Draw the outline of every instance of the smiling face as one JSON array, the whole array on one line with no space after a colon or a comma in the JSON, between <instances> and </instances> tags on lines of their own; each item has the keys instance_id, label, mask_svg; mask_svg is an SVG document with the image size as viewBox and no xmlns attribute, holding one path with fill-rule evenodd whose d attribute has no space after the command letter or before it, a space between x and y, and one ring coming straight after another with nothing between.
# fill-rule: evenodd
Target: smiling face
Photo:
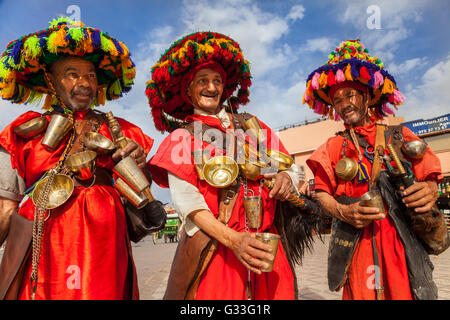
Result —
<instances>
[{"instance_id":1,"label":"smiling face","mask_svg":"<svg viewBox=\"0 0 450 320\"><path fill-rule=\"evenodd\" d=\"M187 95L190 99L192 104L197 107L208 113L212 114L216 114L220 109L220 99L222 95L223 91L223 82L221 77L219 73L211 69L205 68L197 72L188 87L187 91Z\"/></svg>"},{"instance_id":2,"label":"smiling face","mask_svg":"<svg viewBox=\"0 0 450 320\"><path fill-rule=\"evenodd\" d=\"M370 123L368 112L368 94L359 91L353 88L349 87L337 89L333 97L333 105L335 109L339 116L343 119L346 124L356 126L364 126Z\"/></svg>"},{"instance_id":3,"label":"smiling face","mask_svg":"<svg viewBox=\"0 0 450 320\"><path fill-rule=\"evenodd\" d=\"M97 82L96 69L92 62L86 60L78 57L69 57L58 60L53 63L49 76L54 86L56 93L67 107L75 111L81 111L89 109L93 102L97 89Z\"/></svg>"}]
</instances>

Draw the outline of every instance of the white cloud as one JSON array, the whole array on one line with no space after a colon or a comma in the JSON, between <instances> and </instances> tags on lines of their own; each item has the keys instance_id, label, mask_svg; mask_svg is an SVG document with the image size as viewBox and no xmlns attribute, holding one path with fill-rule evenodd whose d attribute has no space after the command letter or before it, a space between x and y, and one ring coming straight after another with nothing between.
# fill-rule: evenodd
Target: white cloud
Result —
<instances>
[{"instance_id":1,"label":"white cloud","mask_svg":"<svg viewBox=\"0 0 450 320\"><path fill-rule=\"evenodd\" d=\"M337 45L337 41L334 39L326 37L318 37L320 38L308 39L306 42L301 48L302 51L309 52L318 52L327 53L331 52L333 48ZM326 56L324 56L325 60Z\"/></svg>"},{"instance_id":2,"label":"white cloud","mask_svg":"<svg viewBox=\"0 0 450 320\"><path fill-rule=\"evenodd\" d=\"M406 60L405 62L398 65L394 62L390 64L387 68L387 69L391 74L396 75L403 75L416 68L421 69L427 65L428 63L428 59L427 57L424 57L420 58L415 58Z\"/></svg>"},{"instance_id":3,"label":"white cloud","mask_svg":"<svg viewBox=\"0 0 450 320\"><path fill-rule=\"evenodd\" d=\"M404 116L406 121L409 121L424 118L424 119L444 114L449 112L450 96L450 92L448 88L448 84L450 81L450 53L444 61L440 61L428 69L421 78L421 82L417 86L411 87L404 94L406 99L403 105L399 107L399 111L398 114Z\"/></svg>"},{"instance_id":4,"label":"white cloud","mask_svg":"<svg viewBox=\"0 0 450 320\"><path fill-rule=\"evenodd\" d=\"M303 5L294 5L291 9L288 15L287 14L287 19L294 20L292 21L301 20L304 16L305 9Z\"/></svg>"}]
</instances>

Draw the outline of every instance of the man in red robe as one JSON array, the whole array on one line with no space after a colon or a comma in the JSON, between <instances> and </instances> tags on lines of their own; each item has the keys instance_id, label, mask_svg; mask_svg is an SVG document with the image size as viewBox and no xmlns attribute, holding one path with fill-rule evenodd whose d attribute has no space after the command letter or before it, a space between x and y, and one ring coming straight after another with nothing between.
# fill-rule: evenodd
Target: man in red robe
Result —
<instances>
[{"instance_id":1,"label":"man in red robe","mask_svg":"<svg viewBox=\"0 0 450 320\"><path fill-rule=\"evenodd\" d=\"M9 155L12 169L16 170L25 183L29 197L20 205L17 214L12 214L11 223L3 223L0 233L9 232L5 251L0 268L0 298L8 299L137 299L139 295L136 275L127 228L127 221L120 193L113 187L112 170L116 162L130 155L139 167L145 170L146 157L154 141L144 134L140 128L122 119L116 118L124 135L129 141L126 146L111 153L97 153L95 169L88 179L71 178L75 186L71 195L65 202L50 210L46 210L42 239L38 242L36 208L33 192L44 174L51 175L51 170L56 170L60 173L69 174L66 166L68 157L86 149L83 133L94 132L112 140L106 117L91 107L119 97L131 89L135 72L128 50L124 44L98 30L62 18L52 22L50 28L21 38L8 46L0 67L3 75L0 85L1 98L17 103L30 102L39 95L48 94L44 108L51 109L44 114L30 111L20 116L0 133L0 144ZM48 121L56 114L65 116L72 121L71 129L53 149L43 145L46 127L38 128L29 135L22 129L34 119L44 119Z\"/></svg>"},{"instance_id":2,"label":"man in red robe","mask_svg":"<svg viewBox=\"0 0 450 320\"><path fill-rule=\"evenodd\" d=\"M338 290L343 287L343 299L362 299L366 300L381 299L436 299L437 289L431 278L432 267L424 246L411 231L412 227L403 208L399 215L393 208L396 204L388 198L386 185L378 184L385 202L385 210L362 205L359 198L369 190L375 161L384 161L381 176L388 170L391 163L384 157L390 153L382 148L378 160L375 156L378 151L376 138L381 126L377 124L377 119L382 119L386 112L391 112L385 103L390 102L395 106L401 104L403 98L396 88L393 77L384 70L380 61L369 56L367 50L358 40L345 41L332 53L329 62L309 75L304 99L316 113L333 115L333 108L338 117L343 119L346 130L329 139L314 152L306 162L314 174L317 198L329 214L335 218L330 247L328 271L330 290ZM428 146L419 159L404 158L418 181L408 188L401 187L403 204L415 213L412 217L430 212L437 198L437 182L442 179L440 161ZM345 158L354 159L358 169L357 177L340 175L338 162ZM407 127L401 127L396 133L388 137L387 144L402 136L405 142L419 140ZM351 202L339 201L344 196L354 198ZM441 252L448 247L448 237L444 242ZM353 238L345 239L350 233Z\"/></svg>"},{"instance_id":3,"label":"man in red robe","mask_svg":"<svg viewBox=\"0 0 450 320\"><path fill-rule=\"evenodd\" d=\"M284 241L279 244L277 252L272 252L270 246L254 238L256 231L280 234L275 222L278 200L286 200L294 186L298 185L298 177L295 165L286 171L264 175L265 179L275 178L275 184L272 190L263 185L262 174L250 178L241 172L235 184L225 188L218 188L204 177L205 171L197 170L200 163L194 160L195 151L207 152L209 158L225 155L235 159L234 155L244 149L237 141L243 141L237 130L245 120L254 118L248 114L235 114L238 102L246 104L250 82L249 66L243 57L238 44L228 37L217 33L200 32L185 37L175 42L152 69L152 81L148 82L147 93L157 129L172 132L162 143L148 164L154 180L162 187L169 187L174 205L183 220L183 231L172 266L164 299L294 299L296 295L296 284L294 271ZM259 228L250 227L246 218L243 198L248 195L261 196L262 220ZM264 148L288 153L272 130L263 123L258 121L265 134ZM231 97L228 111L221 103L230 98L239 84L240 89L236 97ZM270 260L274 260L273 272L262 272L260 268L266 268ZM197 250L201 238L206 239L201 250ZM207 128L199 133L197 128Z\"/></svg>"}]
</instances>

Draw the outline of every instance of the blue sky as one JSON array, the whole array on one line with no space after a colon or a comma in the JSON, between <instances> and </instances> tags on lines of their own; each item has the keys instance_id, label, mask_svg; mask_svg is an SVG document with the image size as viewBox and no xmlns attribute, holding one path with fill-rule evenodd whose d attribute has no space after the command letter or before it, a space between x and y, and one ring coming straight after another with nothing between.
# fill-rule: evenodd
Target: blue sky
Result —
<instances>
[{"instance_id":1,"label":"blue sky","mask_svg":"<svg viewBox=\"0 0 450 320\"><path fill-rule=\"evenodd\" d=\"M317 118L301 101L307 75L316 68L326 62L329 53L343 40L360 38L372 55L378 56L395 79L406 100L397 113L408 121L423 118L432 118L449 112L450 92L450 38L448 34L449 26L450 0L385 0L381 1L325 0L316 1L296 0L275 1L237 0L208 1L204 0L137 0L119 1L115 0L77 1L24 0L0 1L0 47L3 51L9 42L25 34L46 28L49 21L61 15L73 15L73 11L67 12L69 6L79 6L81 19L86 25L98 28L109 33L127 45L137 66L136 84L128 95L103 107L102 111L110 111L140 126L145 133L156 140L151 156L165 136L155 130L144 92L146 82L150 77L150 69L172 42L184 35L195 31L208 30L227 34L239 42L246 58L250 63L253 76L253 84L251 88L250 103L245 110L256 115L270 126L275 128ZM0 101L0 130L20 114L30 109L39 110L38 106L22 106ZM379 29L371 27L374 12L366 9L375 4L379 13Z\"/></svg>"}]
</instances>

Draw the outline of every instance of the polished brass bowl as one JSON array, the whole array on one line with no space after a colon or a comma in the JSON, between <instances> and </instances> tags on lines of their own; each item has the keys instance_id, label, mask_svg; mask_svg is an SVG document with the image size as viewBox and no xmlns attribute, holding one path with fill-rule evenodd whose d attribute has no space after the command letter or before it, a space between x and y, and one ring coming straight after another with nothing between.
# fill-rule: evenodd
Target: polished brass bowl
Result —
<instances>
[{"instance_id":1,"label":"polished brass bowl","mask_svg":"<svg viewBox=\"0 0 450 320\"><path fill-rule=\"evenodd\" d=\"M48 122L47 118L45 116L41 116L41 117L34 118L20 125L13 130L14 133L23 138L30 139L28 138L33 138L37 136L41 133L47 128Z\"/></svg>"},{"instance_id":2,"label":"polished brass bowl","mask_svg":"<svg viewBox=\"0 0 450 320\"><path fill-rule=\"evenodd\" d=\"M255 180L262 175L261 170L263 168L268 166L261 162L247 162L243 164L238 165L242 173L246 178L251 180Z\"/></svg>"},{"instance_id":3,"label":"polished brass bowl","mask_svg":"<svg viewBox=\"0 0 450 320\"><path fill-rule=\"evenodd\" d=\"M274 165L277 165L279 171L283 171L288 169L292 166L294 162L292 158L288 155L282 152L274 150L267 150L267 153Z\"/></svg>"},{"instance_id":4,"label":"polished brass bowl","mask_svg":"<svg viewBox=\"0 0 450 320\"><path fill-rule=\"evenodd\" d=\"M116 148L114 144L111 140L104 136L96 132L94 132L90 131L85 133L83 142L85 147L93 151L95 151L101 153L109 153L115 150Z\"/></svg>"},{"instance_id":5,"label":"polished brass bowl","mask_svg":"<svg viewBox=\"0 0 450 320\"><path fill-rule=\"evenodd\" d=\"M239 168L236 162L232 158L225 156L216 156L207 161L203 167L203 174L204 178L211 186L219 188L224 188L232 184L236 179L239 173Z\"/></svg>"},{"instance_id":6,"label":"polished brass bowl","mask_svg":"<svg viewBox=\"0 0 450 320\"><path fill-rule=\"evenodd\" d=\"M43 208L48 210L53 209L63 204L69 199L72 194L74 187L73 180L69 176L61 174L56 174L51 185L47 203ZM32 200L35 205L37 205L40 196L49 177L46 177L36 185L32 195Z\"/></svg>"},{"instance_id":7,"label":"polished brass bowl","mask_svg":"<svg viewBox=\"0 0 450 320\"><path fill-rule=\"evenodd\" d=\"M342 179L346 181L349 181L353 179L356 175L358 171L358 165L355 159L345 157L340 159L336 165L335 171L337 176Z\"/></svg>"},{"instance_id":8,"label":"polished brass bowl","mask_svg":"<svg viewBox=\"0 0 450 320\"><path fill-rule=\"evenodd\" d=\"M427 147L428 146L426 142L419 140L414 140L406 143L402 145L401 149L404 154L409 158L416 159L421 159Z\"/></svg>"},{"instance_id":9,"label":"polished brass bowl","mask_svg":"<svg viewBox=\"0 0 450 320\"><path fill-rule=\"evenodd\" d=\"M65 162L65 166L71 171L76 174L78 179L84 180L91 179L95 171L97 153L93 151L88 150L73 154L68 157Z\"/></svg>"}]
</instances>

